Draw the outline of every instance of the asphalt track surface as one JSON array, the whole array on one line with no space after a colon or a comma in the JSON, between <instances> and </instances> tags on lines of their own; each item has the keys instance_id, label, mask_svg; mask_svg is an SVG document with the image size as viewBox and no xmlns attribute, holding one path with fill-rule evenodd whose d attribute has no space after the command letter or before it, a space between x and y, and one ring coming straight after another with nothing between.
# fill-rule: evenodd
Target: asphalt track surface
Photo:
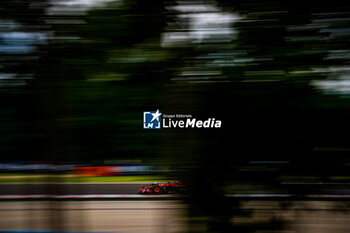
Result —
<instances>
[{"instance_id":1,"label":"asphalt track surface","mask_svg":"<svg viewBox=\"0 0 350 233\"><path fill-rule=\"evenodd\" d=\"M195 229L199 232L206 231L208 225L197 220L189 229L187 216L187 205L179 201L165 201L72 201L64 202L36 201L2 202L0 212L0 233L24 233L28 232L35 233L42 233L47 232L56 233L63 232L67 233L78 232L161 233L180 233L187 232L191 229ZM349 209L348 203L329 201L293 201L288 203L276 201L242 201L239 214L243 210L248 211L249 215L236 214L233 223L255 232L289 232L308 233L312 232L323 233L339 233L350 232Z\"/></svg>"},{"instance_id":2,"label":"asphalt track surface","mask_svg":"<svg viewBox=\"0 0 350 233\"><path fill-rule=\"evenodd\" d=\"M115 194L128 195L133 195L138 194L138 190L149 183L35 183L17 184L13 183L11 184L0 184L0 196L5 195L82 195L111 195ZM302 192L298 194L318 194L341 195L350 195L350 184L310 184L286 185L291 193ZM242 194L280 194L282 190L264 189L258 189L254 190L243 190Z\"/></svg>"},{"instance_id":3,"label":"asphalt track surface","mask_svg":"<svg viewBox=\"0 0 350 233\"><path fill-rule=\"evenodd\" d=\"M48 184L34 183L28 184L0 184L0 195L43 195L47 194L66 195L94 195L105 194L138 194L138 190L143 186L147 184L143 183L115 183L117 184L109 183L52 183Z\"/></svg>"},{"instance_id":4,"label":"asphalt track surface","mask_svg":"<svg viewBox=\"0 0 350 233\"><path fill-rule=\"evenodd\" d=\"M66 232L64 233L83 232L142 233L174 233L187 232L185 225L185 205L177 201L165 201L160 201L69 201L65 202L35 201L1 202L0 217L0 232L7 233L11 230L22 230L22 232L41 233L49 232L53 233Z\"/></svg>"}]
</instances>

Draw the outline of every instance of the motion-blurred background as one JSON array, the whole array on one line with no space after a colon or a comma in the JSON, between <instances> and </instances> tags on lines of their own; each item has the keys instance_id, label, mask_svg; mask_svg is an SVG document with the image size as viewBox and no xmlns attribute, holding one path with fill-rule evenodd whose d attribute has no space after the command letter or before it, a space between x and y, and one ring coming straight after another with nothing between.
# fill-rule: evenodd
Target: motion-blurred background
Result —
<instances>
[{"instance_id":1,"label":"motion-blurred background","mask_svg":"<svg viewBox=\"0 0 350 233\"><path fill-rule=\"evenodd\" d=\"M303 1L154 0L2 0L0 7L0 232L53 232L331 232L349 232L350 164L350 120L350 6L342 1L330 1L313 4ZM223 122L220 129L177 129L143 130L143 111L157 111L169 114L190 114L199 119L217 118ZM136 193L143 185L180 179L187 187L184 195L141 196Z\"/></svg>"}]
</instances>

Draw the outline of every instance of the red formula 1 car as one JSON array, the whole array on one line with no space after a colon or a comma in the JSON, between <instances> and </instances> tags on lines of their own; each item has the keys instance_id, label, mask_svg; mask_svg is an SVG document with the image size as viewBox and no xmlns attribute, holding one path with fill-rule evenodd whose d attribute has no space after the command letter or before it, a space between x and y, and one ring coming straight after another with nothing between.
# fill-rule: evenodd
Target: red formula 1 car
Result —
<instances>
[{"instance_id":1,"label":"red formula 1 car","mask_svg":"<svg viewBox=\"0 0 350 233\"><path fill-rule=\"evenodd\" d=\"M159 183L153 183L153 184L142 187L138 192L141 194L160 194L181 193L184 191L185 187L181 182L177 181L170 181L166 183L157 184Z\"/></svg>"}]
</instances>

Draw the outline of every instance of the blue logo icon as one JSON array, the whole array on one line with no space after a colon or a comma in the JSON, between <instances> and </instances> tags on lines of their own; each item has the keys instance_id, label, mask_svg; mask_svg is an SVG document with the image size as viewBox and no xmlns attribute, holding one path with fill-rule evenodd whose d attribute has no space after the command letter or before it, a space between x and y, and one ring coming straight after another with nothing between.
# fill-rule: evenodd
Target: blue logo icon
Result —
<instances>
[{"instance_id":1,"label":"blue logo icon","mask_svg":"<svg viewBox=\"0 0 350 233\"><path fill-rule=\"evenodd\" d=\"M156 112L146 111L148 112L143 112L143 128L146 129L160 129L161 127L161 114L158 109Z\"/></svg>"}]
</instances>

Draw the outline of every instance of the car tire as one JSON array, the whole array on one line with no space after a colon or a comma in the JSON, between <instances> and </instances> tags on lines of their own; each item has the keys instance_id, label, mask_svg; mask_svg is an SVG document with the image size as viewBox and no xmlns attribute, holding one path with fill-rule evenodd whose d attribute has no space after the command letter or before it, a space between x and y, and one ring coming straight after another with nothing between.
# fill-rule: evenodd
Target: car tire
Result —
<instances>
[{"instance_id":1,"label":"car tire","mask_svg":"<svg viewBox=\"0 0 350 233\"><path fill-rule=\"evenodd\" d=\"M162 190L161 187L157 186L156 185L153 189L153 193L156 194L160 194Z\"/></svg>"}]
</instances>

